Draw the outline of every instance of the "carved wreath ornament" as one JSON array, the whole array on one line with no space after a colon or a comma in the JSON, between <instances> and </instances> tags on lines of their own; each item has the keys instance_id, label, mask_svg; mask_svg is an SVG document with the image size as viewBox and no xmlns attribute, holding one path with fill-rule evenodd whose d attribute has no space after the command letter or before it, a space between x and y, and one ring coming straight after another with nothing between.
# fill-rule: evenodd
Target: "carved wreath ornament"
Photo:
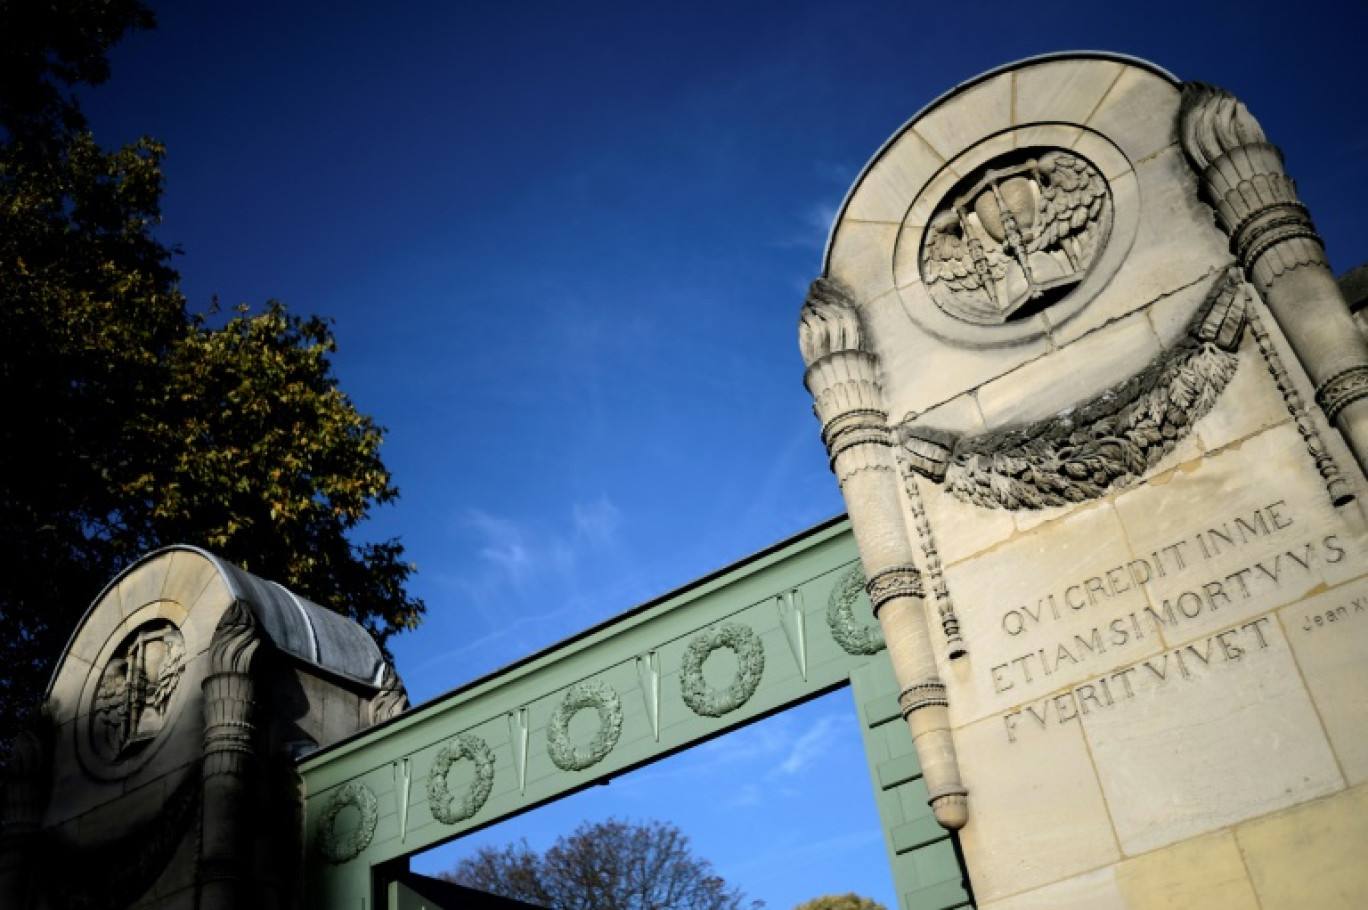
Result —
<instances>
[{"instance_id":1,"label":"carved wreath ornament","mask_svg":"<svg viewBox=\"0 0 1368 910\"><path fill-rule=\"evenodd\" d=\"M439 751L430 770L427 785L429 809L435 819L445 824L456 824L472 817L479 812L491 794L495 773L495 761L489 746L479 737L463 734ZM449 788L447 777L453 763L468 758L474 765L474 779L460 800L456 800Z\"/></svg>"},{"instance_id":2,"label":"carved wreath ornament","mask_svg":"<svg viewBox=\"0 0 1368 910\"><path fill-rule=\"evenodd\" d=\"M829 598L827 612L827 621L834 640L848 654L855 656L869 656L882 651L886 645L880 627L858 621L853 608L865 587L865 578L859 566L853 566L839 578Z\"/></svg>"},{"instance_id":3,"label":"carved wreath ornament","mask_svg":"<svg viewBox=\"0 0 1368 910\"><path fill-rule=\"evenodd\" d=\"M335 791L319 819L316 831L316 846L319 853L330 863L340 864L352 860L367 848L373 838L378 820L378 804L374 793L362 783L352 782ZM345 834L339 834L337 827L338 817L348 808L355 808L359 814L359 821L355 829Z\"/></svg>"},{"instance_id":4,"label":"carved wreath ornament","mask_svg":"<svg viewBox=\"0 0 1368 910\"><path fill-rule=\"evenodd\" d=\"M750 699L758 687L764 670L764 654L762 642L751 628L743 624L732 622L706 630L693 638L688 645L681 664L681 686L683 699L688 707L698 715L710 717L720 717L741 707ZM712 652L725 646L735 653L737 664L736 676L729 686L719 691L710 687L703 675L703 665Z\"/></svg>"},{"instance_id":5,"label":"carved wreath ornament","mask_svg":"<svg viewBox=\"0 0 1368 910\"><path fill-rule=\"evenodd\" d=\"M585 770L605 758L615 746L620 736L623 720L622 706L617 693L605 682L594 680L579 683L571 687L553 713L547 729L548 752L553 763L562 770ZM597 712L600 724L598 732L586 746L578 747L573 744L569 731L570 722L574 715L584 708L592 708Z\"/></svg>"}]
</instances>

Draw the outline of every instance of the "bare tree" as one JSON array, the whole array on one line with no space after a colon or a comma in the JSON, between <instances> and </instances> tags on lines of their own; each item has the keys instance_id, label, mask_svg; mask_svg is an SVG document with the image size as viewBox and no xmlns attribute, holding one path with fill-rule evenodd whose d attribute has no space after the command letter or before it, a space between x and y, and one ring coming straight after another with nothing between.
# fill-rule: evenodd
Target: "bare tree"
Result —
<instances>
[{"instance_id":1,"label":"bare tree","mask_svg":"<svg viewBox=\"0 0 1368 910\"><path fill-rule=\"evenodd\" d=\"M885 906L867 898L851 893L841 895L827 895L813 899L798 906L793 910L886 910Z\"/></svg>"},{"instance_id":2,"label":"bare tree","mask_svg":"<svg viewBox=\"0 0 1368 910\"><path fill-rule=\"evenodd\" d=\"M500 848L485 847L460 862L442 879L556 910L744 910L763 907L763 901L749 902L739 889L729 887L708 862L693 855L687 837L675 825L657 821L634 824L615 819L582 825L569 835L560 837L544 855L538 855L525 841Z\"/></svg>"}]
</instances>

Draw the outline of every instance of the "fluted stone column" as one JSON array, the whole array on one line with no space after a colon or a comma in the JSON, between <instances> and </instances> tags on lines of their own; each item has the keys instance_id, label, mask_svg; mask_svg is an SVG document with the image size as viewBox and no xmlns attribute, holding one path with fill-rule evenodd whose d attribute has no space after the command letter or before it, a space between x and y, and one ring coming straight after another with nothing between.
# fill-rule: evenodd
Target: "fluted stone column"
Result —
<instances>
[{"instance_id":1,"label":"fluted stone column","mask_svg":"<svg viewBox=\"0 0 1368 910\"><path fill-rule=\"evenodd\" d=\"M946 829L960 829L967 821L967 792L962 782L950 729L945 686L939 677L925 611L923 586L901 506L898 471L877 373L876 357L866 349L858 316L848 294L827 279L818 279L812 286L800 322L800 344L807 368L805 380L822 426L822 436L843 493L868 582L867 587L900 687L899 701L902 715L908 723L936 818Z\"/></svg>"},{"instance_id":2,"label":"fluted stone column","mask_svg":"<svg viewBox=\"0 0 1368 910\"><path fill-rule=\"evenodd\" d=\"M205 722L203 767L203 815L200 856L197 877L201 910L227 910L251 905L253 894L248 829L251 823L254 694L250 663L261 641L255 615L245 601L235 601L219 620L210 649L210 674L203 683Z\"/></svg>"},{"instance_id":3,"label":"fluted stone column","mask_svg":"<svg viewBox=\"0 0 1368 910\"><path fill-rule=\"evenodd\" d=\"M1269 308L1316 388L1316 399L1327 418L1343 433L1361 468L1368 472L1368 342L1357 328L1326 259L1323 244L1304 205L1297 198L1294 182L1285 174L1280 150L1268 142L1261 128L1242 103L1226 91L1196 82L1184 85L1181 118L1182 143L1222 229L1230 236L1232 251Z\"/></svg>"},{"instance_id":4,"label":"fluted stone column","mask_svg":"<svg viewBox=\"0 0 1368 910\"><path fill-rule=\"evenodd\" d=\"M21 733L13 744L9 767L0 788L0 907L22 908L30 905L37 845L36 835L41 821L49 767L48 754L42 734L46 726L46 716L41 714L35 727Z\"/></svg>"}]
</instances>

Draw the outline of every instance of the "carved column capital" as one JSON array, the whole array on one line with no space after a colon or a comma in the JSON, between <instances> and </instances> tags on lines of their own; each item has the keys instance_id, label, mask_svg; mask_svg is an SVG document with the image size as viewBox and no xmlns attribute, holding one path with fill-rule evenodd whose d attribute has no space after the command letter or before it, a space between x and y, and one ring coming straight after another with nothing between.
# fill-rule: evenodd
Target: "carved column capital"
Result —
<instances>
[{"instance_id":1,"label":"carved column capital","mask_svg":"<svg viewBox=\"0 0 1368 910\"><path fill-rule=\"evenodd\" d=\"M1283 167L1281 152L1267 140L1261 127L1245 106L1228 92L1199 82L1184 85L1179 124L1182 147L1200 179L1202 193L1215 212L1218 224L1229 236L1233 253L1277 322L1317 391L1316 398L1328 417L1343 434L1361 469L1368 469L1368 344L1358 330L1326 260L1322 242ZM1333 482L1332 496L1338 504L1352 500L1343 482Z\"/></svg>"},{"instance_id":2,"label":"carved column capital","mask_svg":"<svg viewBox=\"0 0 1368 910\"><path fill-rule=\"evenodd\" d=\"M889 567L870 577L866 583L866 589L873 608L873 614L877 617L883 605L898 597L909 597L924 598L925 592L920 571L912 565Z\"/></svg>"},{"instance_id":3,"label":"carved column capital","mask_svg":"<svg viewBox=\"0 0 1368 910\"><path fill-rule=\"evenodd\" d=\"M821 433L834 472L844 482L847 477L862 470L891 470L892 460L888 452L858 452L865 445L889 449L893 443L877 373L877 357L867 349L865 336L853 298L842 286L824 277L812 283L799 321L800 348L808 368L804 381L814 400L814 412L823 425ZM858 453L838 468L838 459L846 452Z\"/></svg>"},{"instance_id":4,"label":"carved column capital","mask_svg":"<svg viewBox=\"0 0 1368 910\"><path fill-rule=\"evenodd\" d=\"M369 718L372 725L383 722L409 708L409 700L404 686L392 664L386 661L383 668L380 688L369 704Z\"/></svg>"},{"instance_id":5,"label":"carved column capital","mask_svg":"<svg viewBox=\"0 0 1368 910\"><path fill-rule=\"evenodd\" d=\"M1198 82L1184 85L1181 113L1181 132L1184 149L1201 178L1203 190L1215 210L1220 226L1231 237L1231 247L1242 267L1258 280L1266 283L1292 269L1311 264L1326 265L1322 241L1312 225L1309 213L1297 197L1294 181L1285 173L1280 149L1268 142L1261 127L1242 102L1224 90Z\"/></svg>"},{"instance_id":6,"label":"carved column capital","mask_svg":"<svg viewBox=\"0 0 1368 910\"><path fill-rule=\"evenodd\" d=\"M1335 373L1318 385L1316 392L1317 403L1321 406L1327 419L1333 422L1348 405L1368 397L1368 364L1353 366Z\"/></svg>"},{"instance_id":7,"label":"carved column capital","mask_svg":"<svg viewBox=\"0 0 1368 910\"><path fill-rule=\"evenodd\" d=\"M259 622L255 613L246 601L236 599L219 619L210 646L210 673L247 673L261 641Z\"/></svg>"},{"instance_id":8,"label":"carved column capital","mask_svg":"<svg viewBox=\"0 0 1368 910\"><path fill-rule=\"evenodd\" d=\"M930 707L948 707L947 687L937 679L914 684L904 688L898 694L899 711L905 720L916 711Z\"/></svg>"}]
</instances>

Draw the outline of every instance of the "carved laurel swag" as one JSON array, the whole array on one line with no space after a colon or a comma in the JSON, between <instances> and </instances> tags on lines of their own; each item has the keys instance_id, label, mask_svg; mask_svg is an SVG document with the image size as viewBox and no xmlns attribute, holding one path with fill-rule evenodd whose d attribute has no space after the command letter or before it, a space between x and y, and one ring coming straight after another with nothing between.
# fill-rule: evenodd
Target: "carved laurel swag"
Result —
<instances>
[{"instance_id":1,"label":"carved laurel swag","mask_svg":"<svg viewBox=\"0 0 1368 910\"><path fill-rule=\"evenodd\" d=\"M495 776L495 760L491 750L484 740L473 735L463 734L439 751L430 770L427 785L427 794L430 812L437 821L450 825L469 819L478 813L490 796ZM455 762L468 758L473 763L474 779L458 802L451 793L447 780L448 773Z\"/></svg>"},{"instance_id":2,"label":"carved laurel swag","mask_svg":"<svg viewBox=\"0 0 1368 910\"><path fill-rule=\"evenodd\" d=\"M1218 282L1185 338L1134 375L1075 408L1042 421L959 442L946 472L945 485L958 499L984 507L1009 510L1038 509L1083 502L1100 497L1142 476L1175 448L1202 416L1209 412L1236 371L1238 360L1234 351L1243 327L1245 298L1237 277L1230 274Z\"/></svg>"},{"instance_id":3,"label":"carved laurel swag","mask_svg":"<svg viewBox=\"0 0 1368 910\"><path fill-rule=\"evenodd\" d=\"M886 646L882 631L878 626L861 622L855 617L854 607L860 596L864 592L865 578L859 566L853 566L840 576L831 592L827 609L827 620L833 639L846 653L855 656L870 656L883 650Z\"/></svg>"},{"instance_id":4,"label":"carved laurel swag","mask_svg":"<svg viewBox=\"0 0 1368 910\"><path fill-rule=\"evenodd\" d=\"M317 823L315 846L321 856L331 864L340 864L352 860L367 848L373 838L378 822L378 801L373 792L365 785L359 782L351 782L334 792ZM343 833L338 831L338 818L347 808L355 808L359 814L358 824L353 830Z\"/></svg>"},{"instance_id":5,"label":"carved laurel swag","mask_svg":"<svg viewBox=\"0 0 1368 910\"><path fill-rule=\"evenodd\" d=\"M548 752L553 763L563 771L584 770L599 762L611 752L620 737L623 720L623 711L619 696L607 683L597 680L580 682L570 688L553 713L547 728ZM599 716L600 727L593 739L585 746L575 746L570 737L569 725L574 715L584 708L593 708Z\"/></svg>"},{"instance_id":6,"label":"carved laurel swag","mask_svg":"<svg viewBox=\"0 0 1368 910\"><path fill-rule=\"evenodd\" d=\"M701 632L689 642L681 663L681 695L687 706L697 715L711 717L720 717L743 706L753 695L760 683L765 664L763 645L758 636L750 627L741 623L731 622ZM704 678L703 665L712 652L724 647L732 650L736 656L737 668L735 678L727 687L719 691L711 687Z\"/></svg>"}]
</instances>

